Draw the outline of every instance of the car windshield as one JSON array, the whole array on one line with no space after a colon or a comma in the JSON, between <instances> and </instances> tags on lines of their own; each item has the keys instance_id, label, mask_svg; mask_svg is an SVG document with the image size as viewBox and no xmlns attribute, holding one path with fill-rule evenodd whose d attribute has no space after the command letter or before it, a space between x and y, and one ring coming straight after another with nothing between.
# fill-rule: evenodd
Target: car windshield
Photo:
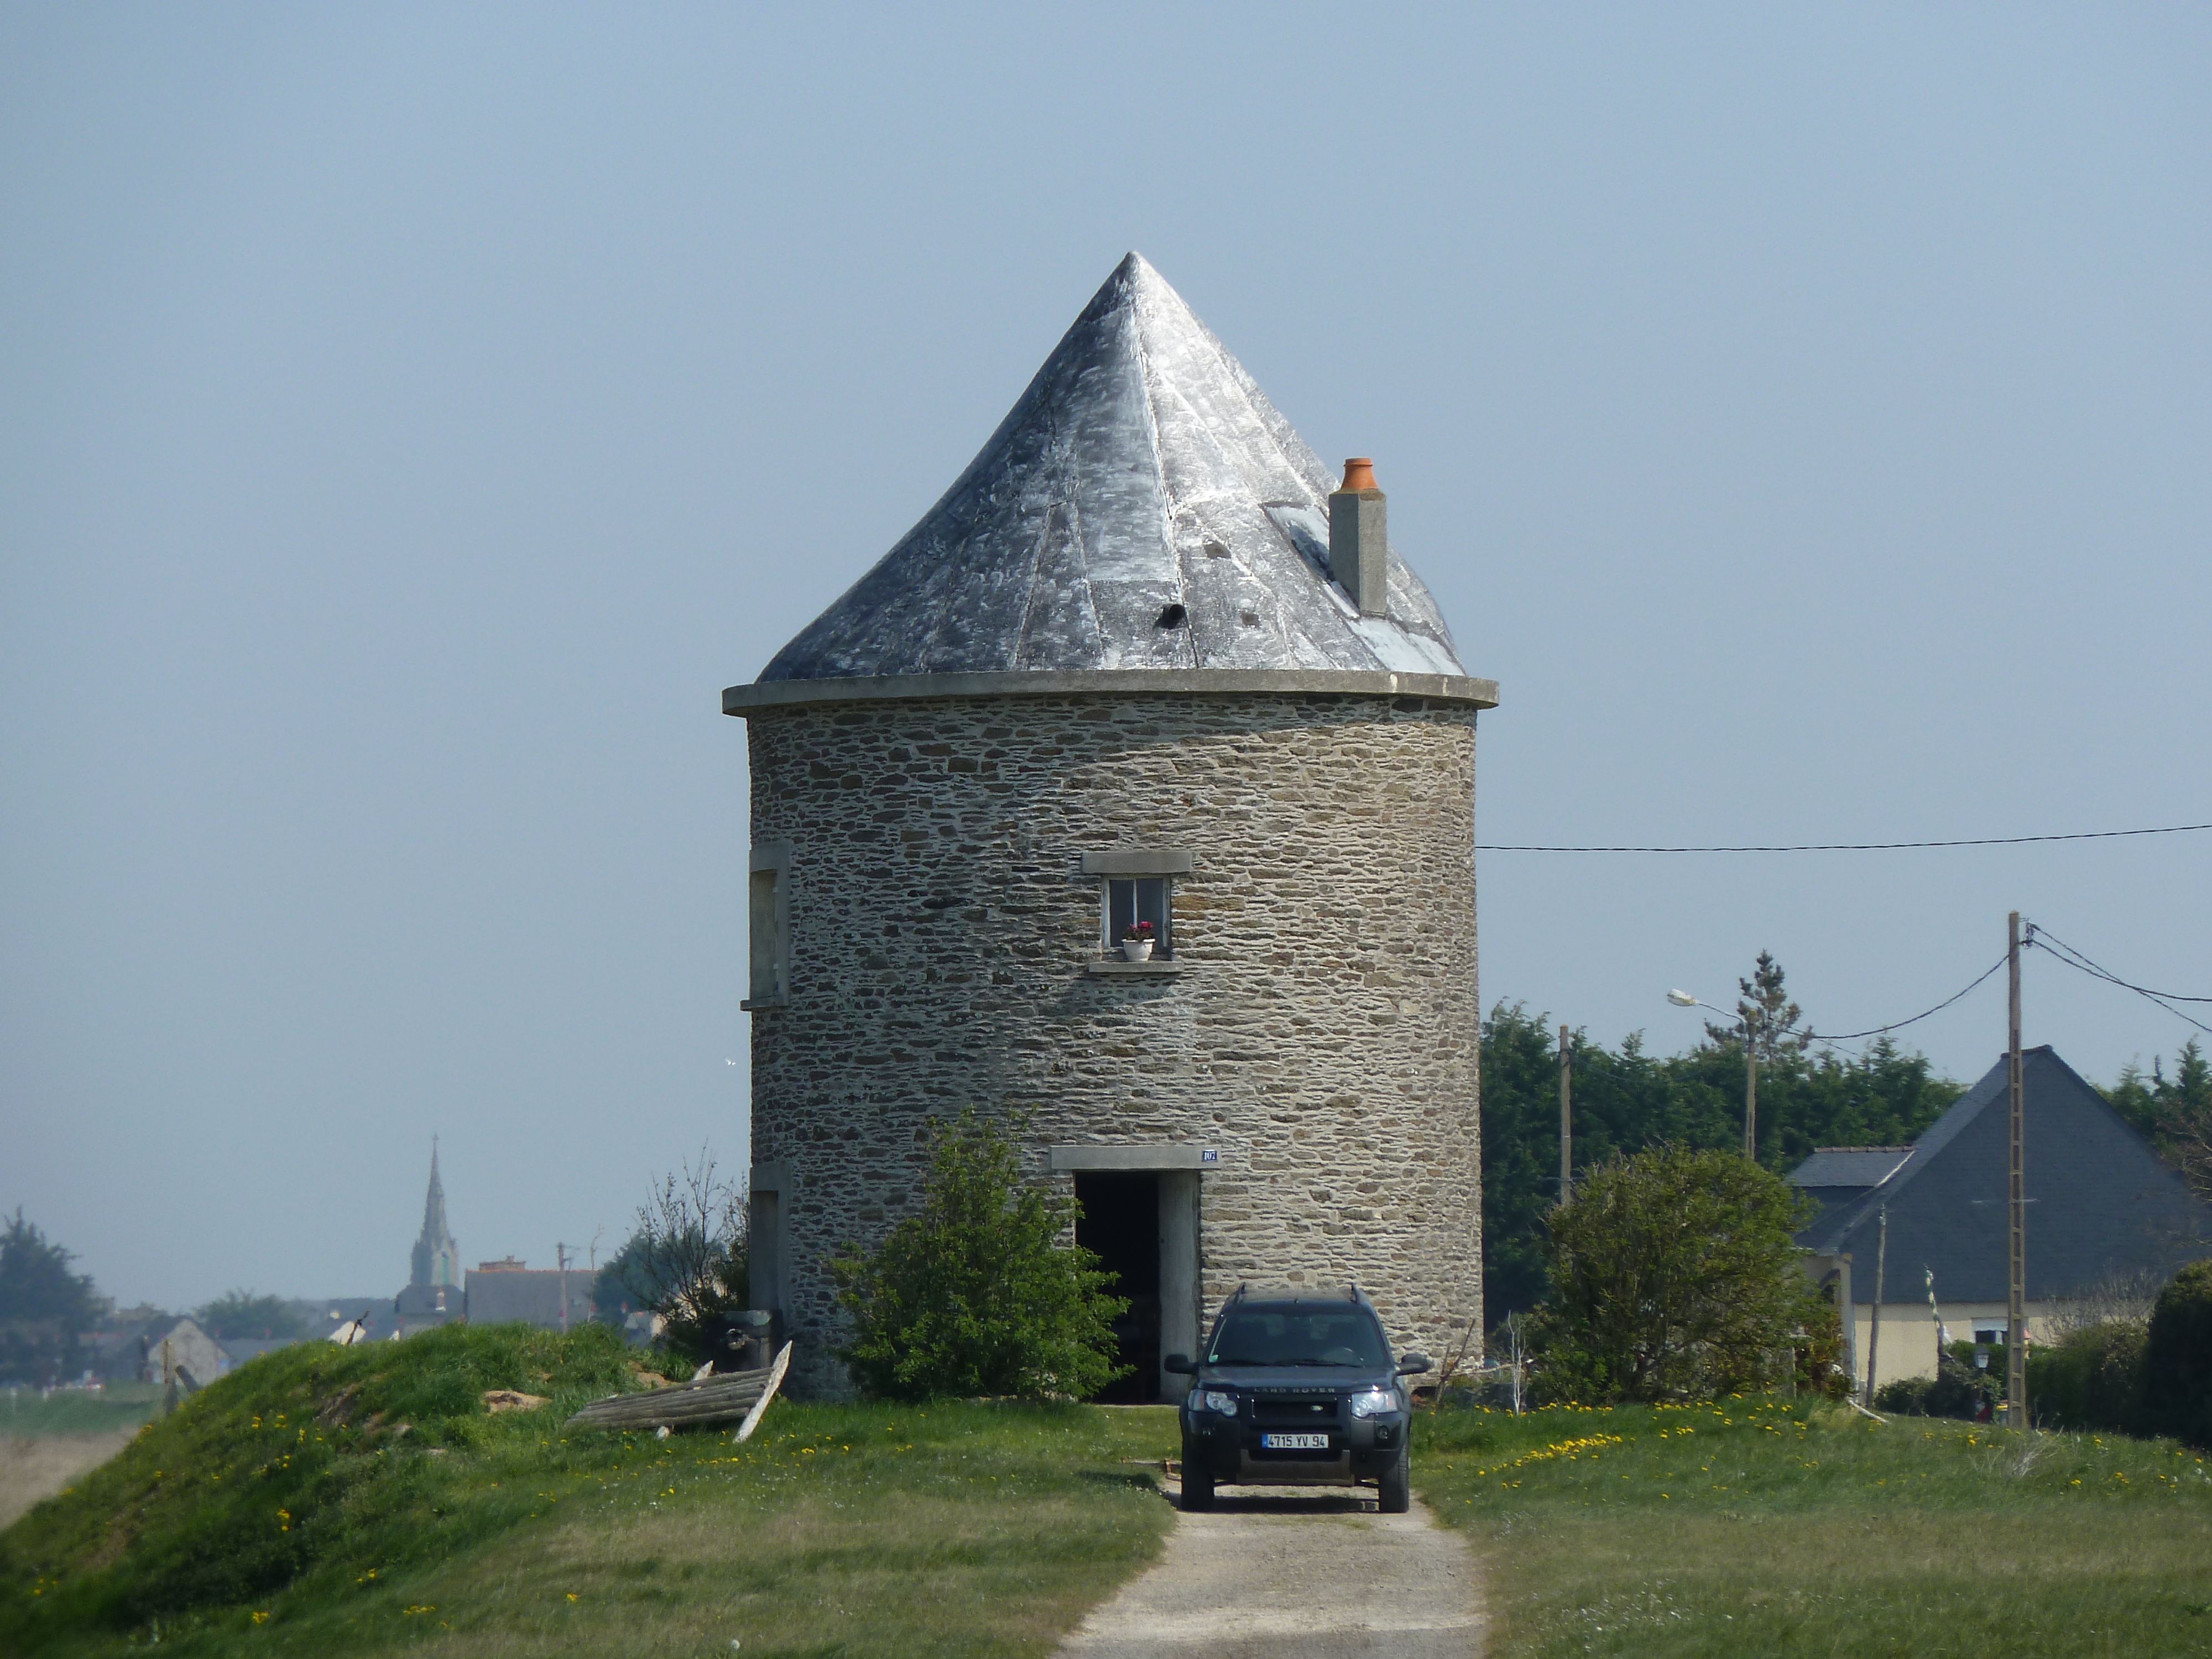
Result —
<instances>
[{"instance_id":1,"label":"car windshield","mask_svg":"<svg viewBox=\"0 0 2212 1659\"><path fill-rule=\"evenodd\" d=\"M1213 1365L1286 1366L1377 1366L1387 1363L1387 1353L1380 1330L1372 1317L1362 1310L1348 1308L1342 1310L1237 1311L1226 1315L1217 1328L1205 1363Z\"/></svg>"}]
</instances>

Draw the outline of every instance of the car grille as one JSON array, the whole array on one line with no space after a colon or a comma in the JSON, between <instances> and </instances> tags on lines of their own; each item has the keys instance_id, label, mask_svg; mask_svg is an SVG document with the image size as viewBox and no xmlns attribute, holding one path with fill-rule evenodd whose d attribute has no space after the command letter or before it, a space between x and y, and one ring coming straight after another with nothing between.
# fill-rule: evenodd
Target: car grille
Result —
<instances>
[{"instance_id":1,"label":"car grille","mask_svg":"<svg viewBox=\"0 0 2212 1659\"><path fill-rule=\"evenodd\" d=\"M1258 1427L1265 1429L1319 1431L1336 1429L1339 1422L1339 1398L1334 1392L1322 1395L1256 1395L1252 1397L1252 1422Z\"/></svg>"}]
</instances>

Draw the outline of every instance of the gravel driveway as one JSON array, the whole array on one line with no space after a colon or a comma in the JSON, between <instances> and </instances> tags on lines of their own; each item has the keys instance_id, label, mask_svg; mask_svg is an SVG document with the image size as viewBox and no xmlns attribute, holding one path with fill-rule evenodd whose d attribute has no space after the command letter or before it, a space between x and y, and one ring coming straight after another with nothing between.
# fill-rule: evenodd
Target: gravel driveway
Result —
<instances>
[{"instance_id":1,"label":"gravel driveway","mask_svg":"<svg viewBox=\"0 0 2212 1659\"><path fill-rule=\"evenodd\" d=\"M1409 1515L1376 1514L1371 1498L1331 1488L1227 1488L1211 1513L1180 1514L1162 1559L1091 1614L1060 1651L1076 1659L1344 1659L1370 1654L1402 1659L1468 1659L1484 1646L1479 1575L1466 1540L1438 1526L1417 1500ZM1166 1489L1179 1504L1180 1489L1170 1480Z\"/></svg>"}]
</instances>

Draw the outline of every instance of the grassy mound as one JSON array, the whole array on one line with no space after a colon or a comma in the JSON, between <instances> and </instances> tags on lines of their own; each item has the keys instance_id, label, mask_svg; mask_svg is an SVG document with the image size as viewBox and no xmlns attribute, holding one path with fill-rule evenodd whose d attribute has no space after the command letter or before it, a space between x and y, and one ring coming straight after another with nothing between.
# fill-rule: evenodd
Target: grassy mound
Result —
<instances>
[{"instance_id":1,"label":"grassy mound","mask_svg":"<svg viewBox=\"0 0 2212 1659\"><path fill-rule=\"evenodd\" d=\"M1781 1655L2130 1656L2212 1651L2212 1474L2201 1455L2172 1444L2084 1435L2017 1433L1967 1423L1903 1418L1881 1425L1840 1408L1766 1397L1676 1407L1549 1408L1522 1417L1475 1410L1424 1417L1416 1435L1415 1485L1442 1518L1478 1537L1492 1580L1493 1651L1502 1656L1632 1655L1645 1659L1726 1652Z\"/></svg>"},{"instance_id":2,"label":"grassy mound","mask_svg":"<svg viewBox=\"0 0 2212 1659\"><path fill-rule=\"evenodd\" d=\"M0 1534L0 1653L34 1659L118 1656L154 1640L180 1656L590 1653L605 1659L742 1649L752 1656L1044 1656L1095 1601L1156 1555L1172 1516L1138 1461L1172 1454L1173 1412L984 1404L917 1407L777 1403L746 1446L713 1431L655 1437L560 1428L576 1405L634 1383L629 1353L599 1329L562 1337L520 1327L456 1328L348 1350L313 1344L264 1355L146 1428L121 1455ZM552 1397L543 1410L489 1413L480 1396L495 1387Z\"/></svg>"},{"instance_id":3,"label":"grassy mound","mask_svg":"<svg viewBox=\"0 0 2212 1659\"><path fill-rule=\"evenodd\" d=\"M33 1652L61 1633L132 1630L252 1601L316 1576L349 1581L359 1572L440 1557L511 1527L531 1510L526 1493L486 1504L465 1491L476 1465L503 1449L540 1450L566 1414L590 1398L640 1385L616 1335L598 1326L563 1336L519 1326L450 1327L399 1343L301 1345L266 1354L189 1399L174 1414L149 1422L125 1451L0 1534L0 1650ZM551 1396L551 1407L533 1413L489 1413L481 1395L494 1388Z\"/></svg>"}]
</instances>

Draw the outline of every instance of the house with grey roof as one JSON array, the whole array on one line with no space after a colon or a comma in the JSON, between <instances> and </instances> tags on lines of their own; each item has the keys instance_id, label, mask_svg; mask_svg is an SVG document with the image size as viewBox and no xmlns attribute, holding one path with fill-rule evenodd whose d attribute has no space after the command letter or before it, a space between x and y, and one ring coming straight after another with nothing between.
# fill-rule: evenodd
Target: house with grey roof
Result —
<instances>
[{"instance_id":1,"label":"house with grey roof","mask_svg":"<svg viewBox=\"0 0 2212 1659\"><path fill-rule=\"evenodd\" d=\"M1327 466L1157 270L1131 253L1092 297L970 464L905 535L722 704L746 721L750 787L751 1302L783 1316L798 1387L836 1393L844 1316L828 1261L848 1243L871 1248L920 1200L931 1122L972 1109L1016 1133L1033 1174L1081 1202L1076 1240L1097 1253L1133 1306L1121 1332L1129 1401L1170 1397L1182 1384L1160 1362L1195 1349L1206 1317L1241 1281L1368 1289L1397 1340L1443 1353L1480 1336L1479 1000L1473 856L1475 720L1498 690L1468 672L1434 598L1387 536L1384 495L1369 459Z\"/></svg>"},{"instance_id":2,"label":"house with grey roof","mask_svg":"<svg viewBox=\"0 0 2212 1659\"><path fill-rule=\"evenodd\" d=\"M2005 1342L2008 1331L2008 1091L2002 1058L1910 1147L1820 1148L1792 1171L1791 1180L1821 1206L1817 1218L1797 1236L1814 1274L1851 1314L1845 1322L1853 1374L1861 1383L1879 1307L1878 1385L1899 1378L1936 1374L1939 1323L1953 1340ZM2047 1046L2022 1052L2027 1340L2047 1339L2052 1322L2112 1285L2161 1281L2186 1261L2212 1255L2212 1209L2093 1088Z\"/></svg>"},{"instance_id":3,"label":"house with grey roof","mask_svg":"<svg viewBox=\"0 0 2212 1659\"><path fill-rule=\"evenodd\" d=\"M485 1262L466 1274L465 1313L471 1324L521 1322L548 1329L564 1329L589 1322L592 1316L591 1293L593 1273L582 1268L532 1269L512 1255L497 1261Z\"/></svg>"}]
</instances>

